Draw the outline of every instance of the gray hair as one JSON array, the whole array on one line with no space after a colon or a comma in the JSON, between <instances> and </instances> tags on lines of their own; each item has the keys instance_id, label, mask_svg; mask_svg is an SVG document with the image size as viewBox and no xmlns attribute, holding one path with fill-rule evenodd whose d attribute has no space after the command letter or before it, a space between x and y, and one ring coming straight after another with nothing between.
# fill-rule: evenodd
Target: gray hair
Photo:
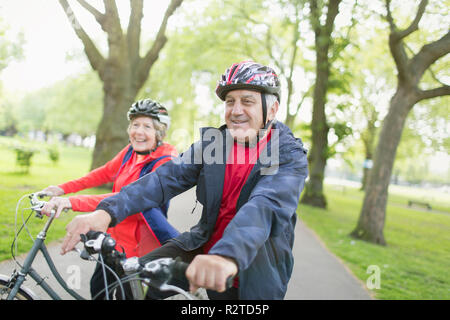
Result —
<instances>
[{"instance_id":1,"label":"gray hair","mask_svg":"<svg viewBox=\"0 0 450 320\"><path fill-rule=\"evenodd\" d=\"M266 104L268 109L270 109L275 102L277 101L277 97L275 95L271 94L265 93Z\"/></svg>"},{"instance_id":2,"label":"gray hair","mask_svg":"<svg viewBox=\"0 0 450 320\"><path fill-rule=\"evenodd\" d=\"M156 133L156 135L157 145L162 144L164 138L165 138L167 131L167 126L159 121L153 118L152 119L153 123Z\"/></svg>"}]
</instances>

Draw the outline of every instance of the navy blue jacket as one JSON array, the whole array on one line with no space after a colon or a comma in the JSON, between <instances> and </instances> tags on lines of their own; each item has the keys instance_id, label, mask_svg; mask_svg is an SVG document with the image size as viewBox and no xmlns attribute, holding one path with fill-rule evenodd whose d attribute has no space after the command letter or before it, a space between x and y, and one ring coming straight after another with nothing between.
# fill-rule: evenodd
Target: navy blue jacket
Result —
<instances>
[{"instance_id":1,"label":"navy blue jacket","mask_svg":"<svg viewBox=\"0 0 450 320\"><path fill-rule=\"evenodd\" d=\"M273 126L272 137L258 159L241 191L237 204L237 213L225 230L223 236L211 249L209 253L231 257L237 262L239 270L239 299L283 299L285 295L293 267L292 249L294 240L294 229L296 222L296 209L307 175L307 161L306 152L300 139L295 138L289 128L277 121ZM199 222L190 230L171 240L180 247L188 251L199 248L207 242L212 234L216 221L221 203L227 155L233 144L233 140L224 126L220 128L202 128L201 133L201 140L193 144L184 154L160 166L157 170L122 188L120 193L103 200L97 208L107 211L112 216L112 225L118 223L130 215L151 208L160 206L172 198L196 185L197 200L203 205L203 211Z\"/></svg>"}]
</instances>

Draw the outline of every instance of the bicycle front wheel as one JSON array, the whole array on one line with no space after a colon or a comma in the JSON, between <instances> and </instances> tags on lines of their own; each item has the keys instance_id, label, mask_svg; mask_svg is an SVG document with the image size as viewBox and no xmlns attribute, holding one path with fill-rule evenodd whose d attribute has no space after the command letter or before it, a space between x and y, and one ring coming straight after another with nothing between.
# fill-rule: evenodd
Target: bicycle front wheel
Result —
<instances>
[{"instance_id":1,"label":"bicycle front wheel","mask_svg":"<svg viewBox=\"0 0 450 320\"><path fill-rule=\"evenodd\" d=\"M6 300L11 290L8 286L8 281L1 279L0 280L0 300ZM27 291L22 288L21 287L14 298L14 300L34 300L33 296L27 292Z\"/></svg>"}]
</instances>

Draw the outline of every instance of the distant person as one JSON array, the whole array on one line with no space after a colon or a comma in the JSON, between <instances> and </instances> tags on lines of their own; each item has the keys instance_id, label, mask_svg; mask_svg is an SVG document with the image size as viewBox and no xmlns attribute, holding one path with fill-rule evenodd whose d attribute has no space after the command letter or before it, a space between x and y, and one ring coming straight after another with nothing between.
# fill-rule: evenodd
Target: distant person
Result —
<instances>
[{"instance_id":1,"label":"distant person","mask_svg":"<svg viewBox=\"0 0 450 320\"><path fill-rule=\"evenodd\" d=\"M124 148L110 161L80 178L55 186L50 186L41 191L41 192L53 197L45 206L42 211L45 215L50 215L51 210L55 208L57 218L63 209L71 209L77 212L92 212L102 200L118 192L125 186L156 169L178 155L174 146L163 142L170 123L170 118L165 107L149 98L134 103L128 111L127 116L129 121L128 132L130 143ZM107 230L117 242L119 251L122 247L128 257L141 256L160 246L169 239L176 237L179 233L167 220L168 203L161 203L158 207L142 210L139 214L128 217L118 224ZM98 186L113 182L113 193L98 195L75 195L67 198L59 196ZM99 263L91 279L91 293L94 297L104 286L103 272ZM113 275L109 275L110 280L116 281Z\"/></svg>"},{"instance_id":2,"label":"distant person","mask_svg":"<svg viewBox=\"0 0 450 320\"><path fill-rule=\"evenodd\" d=\"M203 204L203 212L197 225L141 258L141 264L154 259L166 257L179 257L190 264L186 272L187 282L176 284L184 289L194 291L200 287L206 288L210 299L284 299L293 266L293 256L294 228L297 220L296 209L308 173L306 152L300 139L294 137L290 129L275 119L280 101L280 82L273 68L249 61L234 64L221 76L216 89L217 96L224 101L225 125L219 128L204 128L201 132L201 139L195 143L183 154L154 172L124 188L117 194L101 201L94 213L76 216L66 227L67 234L62 245L62 253L70 251L80 240L80 235L90 230L103 231L140 211L159 206L164 202L196 185L197 200ZM149 287L147 298L161 298L165 295ZM226 290L226 280L231 276L236 276L233 287Z\"/></svg>"}]
</instances>

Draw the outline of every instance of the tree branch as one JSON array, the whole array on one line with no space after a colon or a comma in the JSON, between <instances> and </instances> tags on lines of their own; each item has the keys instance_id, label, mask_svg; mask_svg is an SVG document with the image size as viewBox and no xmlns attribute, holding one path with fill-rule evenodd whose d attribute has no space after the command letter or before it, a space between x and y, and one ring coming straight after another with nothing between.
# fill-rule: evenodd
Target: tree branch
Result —
<instances>
[{"instance_id":1,"label":"tree branch","mask_svg":"<svg viewBox=\"0 0 450 320\"><path fill-rule=\"evenodd\" d=\"M118 11L115 0L103 0L104 2L105 10L105 14L107 17L109 21L109 27L111 28L120 29L120 31L122 31L120 21L120 19Z\"/></svg>"},{"instance_id":2,"label":"tree branch","mask_svg":"<svg viewBox=\"0 0 450 320\"><path fill-rule=\"evenodd\" d=\"M273 48L275 47L272 43L273 39L272 34L272 29L269 25L267 31L266 36L265 47L268 54L270 58L279 70L279 75L285 75L285 69L282 62L283 59L276 59L274 55Z\"/></svg>"},{"instance_id":3,"label":"tree branch","mask_svg":"<svg viewBox=\"0 0 450 320\"><path fill-rule=\"evenodd\" d=\"M303 95L301 99L297 105L297 106L295 114L297 115L300 109L303 104L305 99L310 96L312 92L314 87L314 82L309 88Z\"/></svg>"},{"instance_id":4,"label":"tree branch","mask_svg":"<svg viewBox=\"0 0 450 320\"><path fill-rule=\"evenodd\" d=\"M387 15L386 13L386 19L388 22L390 27L391 33L396 32L397 28L393 19L390 9L390 0L386 0L385 3Z\"/></svg>"},{"instance_id":5,"label":"tree branch","mask_svg":"<svg viewBox=\"0 0 450 320\"><path fill-rule=\"evenodd\" d=\"M293 88L293 79L292 81L294 71L295 61L297 57L297 48L298 50L297 41L299 40L300 36L299 26L300 22L299 13L299 9L297 5L295 5L295 22L293 26L292 48L292 53L289 64L289 75L286 75L286 78L288 86L288 95L287 100L288 112L289 114L289 105L290 105ZM299 107L298 106L296 113L294 114L297 114Z\"/></svg>"},{"instance_id":6,"label":"tree branch","mask_svg":"<svg viewBox=\"0 0 450 320\"><path fill-rule=\"evenodd\" d=\"M101 54L93 42L81 26L78 21L74 13L67 0L58 0L68 18L70 23L79 39L81 40L84 46L84 50L93 69L97 71L102 79L103 76L105 62L105 58Z\"/></svg>"},{"instance_id":7,"label":"tree branch","mask_svg":"<svg viewBox=\"0 0 450 320\"><path fill-rule=\"evenodd\" d=\"M319 11L317 0L310 0L310 12L311 10L310 17L311 25L316 35L316 39L320 34L321 30L320 19L320 9Z\"/></svg>"},{"instance_id":8,"label":"tree branch","mask_svg":"<svg viewBox=\"0 0 450 320\"><path fill-rule=\"evenodd\" d=\"M143 16L143 0L130 0L131 11L129 19L127 34L128 51L132 62L132 67L134 70L139 62L140 43L141 29L141 23Z\"/></svg>"},{"instance_id":9,"label":"tree branch","mask_svg":"<svg viewBox=\"0 0 450 320\"><path fill-rule=\"evenodd\" d=\"M398 71L398 77L400 81L409 81L410 77L408 75L408 67L409 59L406 53L403 42L402 43L402 38L398 36L399 32L398 32L390 10L390 0L386 0L387 19L390 26L389 43L390 50Z\"/></svg>"},{"instance_id":10,"label":"tree branch","mask_svg":"<svg viewBox=\"0 0 450 320\"><path fill-rule=\"evenodd\" d=\"M139 68L138 67L139 73L138 80L141 84L146 80L151 67L157 59L159 55L159 53L162 49L167 41L167 37L165 35L166 30L168 21L170 17L181 4L184 0L171 0L171 1L166 11L155 40L152 46L147 53L144 58L140 59Z\"/></svg>"},{"instance_id":11,"label":"tree branch","mask_svg":"<svg viewBox=\"0 0 450 320\"><path fill-rule=\"evenodd\" d=\"M450 30L442 37L434 42L424 45L411 61L412 73L416 79L420 79L426 70L437 60L450 52Z\"/></svg>"},{"instance_id":12,"label":"tree branch","mask_svg":"<svg viewBox=\"0 0 450 320\"><path fill-rule=\"evenodd\" d=\"M109 55L109 59L115 61L118 65L124 62L121 54L123 50L122 50L125 44L123 42L123 33L117 8L116 4L114 0L103 0L105 8L105 20L102 25L102 29L107 33L108 37Z\"/></svg>"},{"instance_id":13,"label":"tree branch","mask_svg":"<svg viewBox=\"0 0 450 320\"><path fill-rule=\"evenodd\" d=\"M327 16L325 26L326 37L330 37L331 34L333 29L334 23L336 17L339 12L339 7L341 0L330 0L328 6Z\"/></svg>"},{"instance_id":14,"label":"tree branch","mask_svg":"<svg viewBox=\"0 0 450 320\"><path fill-rule=\"evenodd\" d=\"M419 94L418 101L429 99L442 96L449 95L450 95L450 86L446 85L436 88L427 90L419 90Z\"/></svg>"},{"instance_id":15,"label":"tree branch","mask_svg":"<svg viewBox=\"0 0 450 320\"><path fill-rule=\"evenodd\" d=\"M94 16L97 22L101 25L102 25L104 21L105 15L99 11L94 7L90 4L84 0L77 0L79 4L83 7Z\"/></svg>"},{"instance_id":16,"label":"tree branch","mask_svg":"<svg viewBox=\"0 0 450 320\"><path fill-rule=\"evenodd\" d=\"M425 9L428 3L428 0L422 0L419 5L417 13L414 20L412 22L406 29L394 32L395 36L399 38L400 39L402 39L406 37L415 31L418 30L418 25L425 11Z\"/></svg>"}]
</instances>

